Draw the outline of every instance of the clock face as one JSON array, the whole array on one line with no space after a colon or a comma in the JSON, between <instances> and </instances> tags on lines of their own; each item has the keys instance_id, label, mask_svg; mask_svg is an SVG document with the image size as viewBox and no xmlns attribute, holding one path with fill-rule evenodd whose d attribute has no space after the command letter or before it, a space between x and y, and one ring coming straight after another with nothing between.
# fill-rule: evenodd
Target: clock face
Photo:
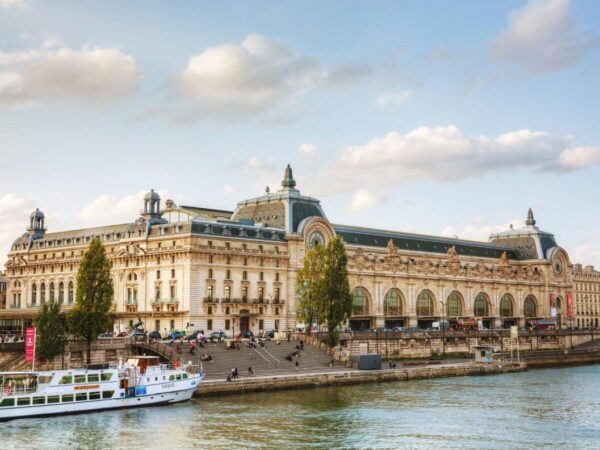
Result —
<instances>
[{"instance_id":1,"label":"clock face","mask_svg":"<svg viewBox=\"0 0 600 450\"><path fill-rule=\"evenodd\" d=\"M325 244L325 240L323 236L320 232L316 231L315 231L310 234L310 235L308 243L308 247L311 248L315 247L317 245L323 245Z\"/></svg>"},{"instance_id":2,"label":"clock face","mask_svg":"<svg viewBox=\"0 0 600 450\"><path fill-rule=\"evenodd\" d=\"M555 274L557 275L561 275L563 270L563 267L562 262L560 259L556 259L553 263L553 269Z\"/></svg>"}]
</instances>

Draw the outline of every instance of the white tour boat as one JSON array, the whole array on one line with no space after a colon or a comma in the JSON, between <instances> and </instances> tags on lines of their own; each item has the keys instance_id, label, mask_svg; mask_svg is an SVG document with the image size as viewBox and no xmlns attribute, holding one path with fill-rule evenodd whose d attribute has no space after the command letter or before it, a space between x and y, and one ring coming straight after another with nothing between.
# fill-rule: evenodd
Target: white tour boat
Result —
<instances>
[{"instance_id":1,"label":"white tour boat","mask_svg":"<svg viewBox=\"0 0 600 450\"><path fill-rule=\"evenodd\" d=\"M0 420L52 415L77 413L122 408L169 404L189 400L205 375L194 366L185 366L177 368L161 363L160 358L153 356L138 356L129 358L126 363L111 367L107 365L78 369L37 372L0 372Z\"/></svg>"}]
</instances>

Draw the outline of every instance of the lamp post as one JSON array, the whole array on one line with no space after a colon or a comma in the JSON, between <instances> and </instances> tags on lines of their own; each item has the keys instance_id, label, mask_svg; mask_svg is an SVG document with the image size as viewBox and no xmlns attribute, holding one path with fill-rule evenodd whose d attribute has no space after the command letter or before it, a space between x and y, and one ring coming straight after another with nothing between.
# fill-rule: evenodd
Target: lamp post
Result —
<instances>
[{"instance_id":1,"label":"lamp post","mask_svg":"<svg viewBox=\"0 0 600 450\"><path fill-rule=\"evenodd\" d=\"M446 356L445 355L445 303L444 301L440 301L440 302L442 306L442 321L440 324L440 326L442 330L442 357Z\"/></svg>"}]
</instances>

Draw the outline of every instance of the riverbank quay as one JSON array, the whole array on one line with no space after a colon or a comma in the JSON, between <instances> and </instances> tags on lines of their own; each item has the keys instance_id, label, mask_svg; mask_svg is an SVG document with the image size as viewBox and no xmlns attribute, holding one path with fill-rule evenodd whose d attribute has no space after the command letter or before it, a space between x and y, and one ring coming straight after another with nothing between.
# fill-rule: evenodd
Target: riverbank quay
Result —
<instances>
[{"instance_id":1,"label":"riverbank quay","mask_svg":"<svg viewBox=\"0 0 600 450\"><path fill-rule=\"evenodd\" d=\"M571 350L567 352L552 351L548 352L532 352L522 355L521 359L526 363L528 368L532 369L541 368L564 367L585 365L600 364L600 352L596 349L589 349L587 350Z\"/></svg>"},{"instance_id":2,"label":"riverbank quay","mask_svg":"<svg viewBox=\"0 0 600 450\"><path fill-rule=\"evenodd\" d=\"M202 382L194 394L194 398L249 393L321 387L351 385L368 383L395 382L450 377L492 375L527 371L526 363L501 363L485 364L470 362L429 365L425 363L421 366L404 367L397 369L387 369L370 371L350 369L344 371L290 374L285 375L246 377L230 382L219 380L210 380Z\"/></svg>"}]
</instances>

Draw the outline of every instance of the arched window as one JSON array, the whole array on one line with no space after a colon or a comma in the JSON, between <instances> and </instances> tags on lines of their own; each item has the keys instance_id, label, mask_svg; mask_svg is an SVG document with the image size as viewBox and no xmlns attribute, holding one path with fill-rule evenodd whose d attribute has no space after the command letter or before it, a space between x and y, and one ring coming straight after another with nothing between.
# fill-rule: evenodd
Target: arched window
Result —
<instances>
[{"instance_id":1,"label":"arched window","mask_svg":"<svg viewBox=\"0 0 600 450\"><path fill-rule=\"evenodd\" d=\"M524 317L528 318L537 316L535 296L531 295L528 295L525 300L523 305Z\"/></svg>"},{"instance_id":2,"label":"arched window","mask_svg":"<svg viewBox=\"0 0 600 450\"><path fill-rule=\"evenodd\" d=\"M480 293L475 297L474 308L474 315L477 317L486 317L490 315L488 298L484 293Z\"/></svg>"},{"instance_id":3,"label":"arched window","mask_svg":"<svg viewBox=\"0 0 600 450\"><path fill-rule=\"evenodd\" d=\"M71 304L73 303L74 299L74 285L72 281L70 281L68 285L68 303Z\"/></svg>"},{"instance_id":4,"label":"arched window","mask_svg":"<svg viewBox=\"0 0 600 450\"><path fill-rule=\"evenodd\" d=\"M395 289L391 289L386 295L384 299L384 314L387 316L398 316L402 314L402 306L401 299L399 291Z\"/></svg>"},{"instance_id":5,"label":"arched window","mask_svg":"<svg viewBox=\"0 0 600 450\"><path fill-rule=\"evenodd\" d=\"M434 301L432 295L427 291L422 291L417 298L417 302L416 309L417 316L433 316L434 312Z\"/></svg>"},{"instance_id":6,"label":"arched window","mask_svg":"<svg viewBox=\"0 0 600 450\"><path fill-rule=\"evenodd\" d=\"M37 302L37 286L35 283L32 285L31 296L31 302L32 306L35 306Z\"/></svg>"},{"instance_id":7,"label":"arched window","mask_svg":"<svg viewBox=\"0 0 600 450\"><path fill-rule=\"evenodd\" d=\"M361 288L355 288L352 293L353 299L352 311L352 315L356 316L367 315L368 313L368 304L366 292Z\"/></svg>"},{"instance_id":8,"label":"arched window","mask_svg":"<svg viewBox=\"0 0 600 450\"><path fill-rule=\"evenodd\" d=\"M455 317L462 316L462 302L461 297L459 293L454 291L447 297L447 317Z\"/></svg>"},{"instance_id":9,"label":"arched window","mask_svg":"<svg viewBox=\"0 0 600 450\"><path fill-rule=\"evenodd\" d=\"M45 303L46 295L46 288L45 283L41 283L40 288L40 303L43 304Z\"/></svg>"},{"instance_id":10,"label":"arched window","mask_svg":"<svg viewBox=\"0 0 600 450\"><path fill-rule=\"evenodd\" d=\"M58 300L60 304L63 304L64 300L64 284L61 280L61 282L59 282L58 293Z\"/></svg>"},{"instance_id":11,"label":"arched window","mask_svg":"<svg viewBox=\"0 0 600 450\"><path fill-rule=\"evenodd\" d=\"M500 304L500 316L503 317L513 317L514 315L513 302L512 296L509 294L504 294L501 299Z\"/></svg>"},{"instance_id":12,"label":"arched window","mask_svg":"<svg viewBox=\"0 0 600 450\"><path fill-rule=\"evenodd\" d=\"M51 302L55 300L55 286L53 282L51 282L49 286L49 301L51 301Z\"/></svg>"}]
</instances>

